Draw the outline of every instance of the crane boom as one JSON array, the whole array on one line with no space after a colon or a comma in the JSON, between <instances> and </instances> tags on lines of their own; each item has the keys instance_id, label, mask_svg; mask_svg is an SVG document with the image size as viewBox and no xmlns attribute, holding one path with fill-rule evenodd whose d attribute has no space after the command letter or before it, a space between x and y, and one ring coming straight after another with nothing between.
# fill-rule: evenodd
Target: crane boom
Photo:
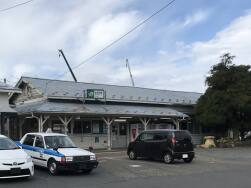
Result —
<instances>
[{"instance_id":1,"label":"crane boom","mask_svg":"<svg viewBox=\"0 0 251 188\"><path fill-rule=\"evenodd\" d=\"M135 87L135 85L133 77L131 71L130 65L128 59L126 59L126 66L128 69L130 76L132 86Z\"/></svg>"},{"instance_id":2,"label":"crane boom","mask_svg":"<svg viewBox=\"0 0 251 188\"><path fill-rule=\"evenodd\" d=\"M62 49L59 49L59 52L63 57L65 61L65 63L66 63L69 70L75 82L77 82L77 80L68 62L64 54Z\"/></svg>"}]
</instances>

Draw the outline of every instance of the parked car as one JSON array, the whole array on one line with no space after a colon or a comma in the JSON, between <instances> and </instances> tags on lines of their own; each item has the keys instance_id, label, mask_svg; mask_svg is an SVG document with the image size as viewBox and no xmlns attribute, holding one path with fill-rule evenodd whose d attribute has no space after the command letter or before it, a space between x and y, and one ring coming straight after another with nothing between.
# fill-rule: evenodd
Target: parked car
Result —
<instances>
[{"instance_id":1,"label":"parked car","mask_svg":"<svg viewBox=\"0 0 251 188\"><path fill-rule=\"evenodd\" d=\"M128 147L127 152L128 155L131 160L135 160L139 157L157 159L163 160L166 163L170 164L176 159L183 159L187 163L191 163L195 155L191 135L187 131L181 130L171 130L165 129L163 130L148 130L143 132L137 137L135 141L131 142Z\"/></svg>"},{"instance_id":2,"label":"parked car","mask_svg":"<svg viewBox=\"0 0 251 188\"><path fill-rule=\"evenodd\" d=\"M49 169L50 174L55 175L61 170L66 170L83 171L89 173L98 166L98 162L96 158L95 154L83 149L76 147L75 145L67 135L55 133L28 133L22 138L20 142L20 146L31 156L35 165L47 168Z\"/></svg>"},{"instance_id":3,"label":"parked car","mask_svg":"<svg viewBox=\"0 0 251 188\"><path fill-rule=\"evenodd\" d=\"M24 151L13 141L7 137L2 135L0 135L0 178L12 178L29 177L34 175L34 168L32 160L30 156Z\"/></svg>"}]
</instances>

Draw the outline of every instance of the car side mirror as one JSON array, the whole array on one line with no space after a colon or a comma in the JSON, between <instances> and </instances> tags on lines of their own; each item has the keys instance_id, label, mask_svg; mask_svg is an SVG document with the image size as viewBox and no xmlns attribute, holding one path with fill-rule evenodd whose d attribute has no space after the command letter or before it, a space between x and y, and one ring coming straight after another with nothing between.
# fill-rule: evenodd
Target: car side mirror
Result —
<instances>
[{"instance_id":1,"label":"car side mirror","mask_svg":"<svg viewBox=\"0 0 251 188\"><path fill-rule=\"evenodd\" d=\"M91 153L94 149L93 148L93 147L90 146L88 149Z\"/></svg>"},{"instance_id":2,"label":"car side mirror","mask_svg":"<svg viewBox=\"0 0 251 188\"><path fill-rule=\"evenodd\" d=\"M136 142L140 142L141 140L138 138L135 139Z\"/></svg>"},{"instance_id":3,"label":"car side mirror","mask_svg":"<svg viewBox=\"0 0 251 188\"><path fill-rule=\"evenodd\" d=\"M58 151L58 146L54 146L53 149L54 151Z\"/></svg>"}]
</instances>

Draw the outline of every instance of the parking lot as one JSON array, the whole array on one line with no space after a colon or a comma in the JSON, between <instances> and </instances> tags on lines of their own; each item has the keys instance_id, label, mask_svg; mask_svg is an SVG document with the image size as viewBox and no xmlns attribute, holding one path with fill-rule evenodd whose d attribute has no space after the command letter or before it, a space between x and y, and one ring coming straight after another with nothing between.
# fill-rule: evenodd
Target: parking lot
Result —
<instances>
[{"instance_id":1,"label":"parking lot","mask_svg":"<svg viewBox=\"0 0 251 188\"><path fill-rule=\"evenodd\" d=\"M50 176L45 169L36 168L34 177L30 179L6 180L0 182L0 187L7 188L21 187L25 188L29 188L33 187L38 188L45 188L50 187L57 188L68 187L72 188L83 187L137 187L141 186L148 187L165 187L169 186L186 187L218 187L222 186L235 187L250 187L251 179L250 180L251 168L251 148L236 148L232 149L211 149L207 150L201 149L196 149L196 159L190 164L186 164L181 161L178 161L173 164L169 165L164 164L158 161L144 160L139 160L133 161L129 160L124 151L110 152L103 152L97 154L100 163L99 167L90 174L83 174L63 173L57 176Z\"/></svg>"}]
</instances>

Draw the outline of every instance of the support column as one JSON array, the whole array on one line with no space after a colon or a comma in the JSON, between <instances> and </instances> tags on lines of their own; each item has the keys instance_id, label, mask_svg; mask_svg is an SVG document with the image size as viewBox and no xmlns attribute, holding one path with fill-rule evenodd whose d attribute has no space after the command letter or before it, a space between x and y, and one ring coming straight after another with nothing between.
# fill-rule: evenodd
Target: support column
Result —
<instances>
[{"instance_id":1,"label":"support column","mask_svg":"<svg viewBox=\"0 0 251 188\"><path fill-rule=\"evenodd\" d=\"M176 129L179 130L180 130L180 124L178 119L172 119L175 125L176 125Z\"/></svg>"},{"instance_id":2,"label":"support column","mask_svg":"<svg viewBox=\"0 0 251 188\"><path fill-rule=\"evenodd\" d=\"M45 127L43 127L45 123L49 118L49 116L45 116L41 115L40 116L38 120L39 124L39 132L43 132L43 128Z\"/></svg>"},{"instance_id":3,"label":"support column","mask_svg":"<svg viewBox=\"0 0 251 188\"><path fill-rule=\"evenodd\" d=\"M128 146L131 140L130 130L130 126L131 127L129 123L128 122L126 128L127 134L126 139L127 137L126 143L127 141L127 146Z\"/></svg>"},{"instance_id":4,"label":"support column","mask_svg":"<svg viewBox=\"0 0 251 188\"><path fill-rule=\"evenodd\" d=\"M149 118L139 118L139 119L142 123L144 126L144 130L147 130L147 126L149 123L151 119Z\"/></svg>"},{"instance_id":5,"label":"support column","mask_svg":"<svg viewBox=\"0 0 251 188\"><path fill-rule=\"evenodd\" d=\"M0 134L2 134L2 113L0 111Z\"/></svg>"},{"instance_id":6,"label":"support column","mask_svg":"<svg viewBox=\"0 0 251 188\"><path fill-rule=\"evenodd\" d=\"M10 137L10 119L8 116L6 122L6 128L5 126L6 129L5 130L6 136Z\"/></svg>"},{"instance_id":7,"label":"support column","mask_svg":"<svg viewBox=\"0 0 251 188\"><path fill-rule=\"evenodd\" d=\"M59 120L63 123L64 127L65 130L64 131L66 135L68 131L68 124L71 122L72 118L73 117L67 118L66 116L62 117L58 115Z\"/></svg>"},{"instance_id":8,"label":"support column","mask_svg":"<svg viewBox=\"0 0 251 188\"><path fill-rule=\"evenodd\" d=\"M19 127L18 125L19 129L19 139L21 139L23 135L22 132L23 127L25 120L26 119L18 119L18 123Z\"/></svg>"},{"instance_id":9,"label":"support column","mask_svg":"<svg viewBox=\"0 0 251 188\"><path fill-rule=\"evenodd\" d=\"M70 128L71 126L71 133L73 136L74 126L75 126L74 123L74 119L72 119L71 124Z\"/></svg>"},{"instance_id":10,"label":"support column","mask_svg":"<svg viewBox=\"0 0 251 188\"><path fill-rule=\"evenodd\" d=\"M108 146L108 150L111 150L112 146L111 131L111 124L113 123L114 119L115 118L108 118L110 117L106 118L104 117L102 118L105 123L106 123L107 127L107 133L108 141L107 142Z\"/></svg>"}]
</instances>

